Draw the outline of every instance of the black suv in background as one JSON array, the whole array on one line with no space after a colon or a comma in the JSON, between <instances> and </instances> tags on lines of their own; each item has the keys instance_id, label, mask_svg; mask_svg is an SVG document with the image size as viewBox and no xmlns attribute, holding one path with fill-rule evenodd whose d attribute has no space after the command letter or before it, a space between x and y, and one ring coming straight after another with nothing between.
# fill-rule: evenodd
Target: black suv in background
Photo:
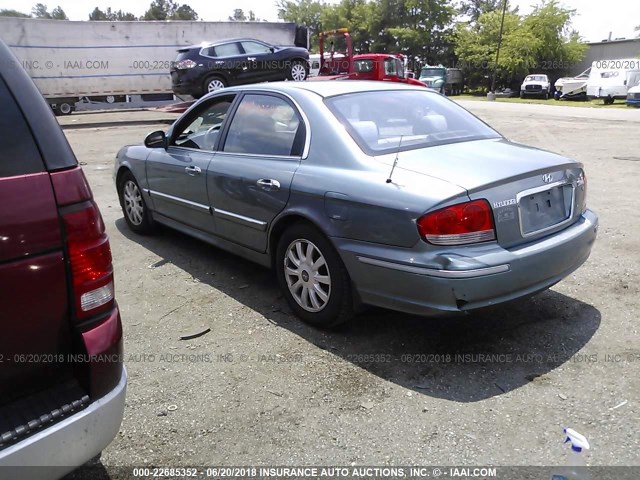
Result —
<instances>
[{"instance_id":1,"label":"black suv in background","mask_svg":"<svg viewBox=\"0 0 640 480\"><path fill-rule=\"evenodd\" d=\"M198 98L210 92L229 86L269 81L288 80L301 81L307 78L309 71L309 54L307 48L274 46L255 39L242 38L226 40L204 45L189 46L178 50L178 55L170 70L174 94L186 94Z\"/></svg>"},{"instance_id":2,"label":"black suv in background","mask_svg":"<svg viewBox=\"0 0 640 480\"><path fill-rule=\"evenodd\" d=\"M51 109L7 46L0 40L0 131L4 132L0 158L0 479L54 479L98 456L117 434L123 417L127 379L122 362L122 324L114 293L114 279L110 246L102 218L86 179Z\"/></svg>"}]
</instances>

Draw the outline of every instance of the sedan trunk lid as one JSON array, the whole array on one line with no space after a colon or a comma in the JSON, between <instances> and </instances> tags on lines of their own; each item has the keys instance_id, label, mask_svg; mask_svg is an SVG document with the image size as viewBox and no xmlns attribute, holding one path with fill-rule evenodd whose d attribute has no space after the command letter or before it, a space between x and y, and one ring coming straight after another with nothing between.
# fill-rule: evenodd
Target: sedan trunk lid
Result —
<instances>
[{"instance_id":1,"label":"sedan trunk lid","mask_svg":"<svg viewBox=\"0 0 640 480\"><path fill-rule=\"evenodd\" d=\"M556 154L510 142L504 139L490 139L448 144L400 152L396 168L427 175L441 179L464 188L470 199L487 199L492 206L498 242L506 248L528 242L562 229L574 222L582 213L585 196L584 178L581 164ZM392 165L396 154L390 154L377 158L387 164Z\"/></svg>"}]
</instances>

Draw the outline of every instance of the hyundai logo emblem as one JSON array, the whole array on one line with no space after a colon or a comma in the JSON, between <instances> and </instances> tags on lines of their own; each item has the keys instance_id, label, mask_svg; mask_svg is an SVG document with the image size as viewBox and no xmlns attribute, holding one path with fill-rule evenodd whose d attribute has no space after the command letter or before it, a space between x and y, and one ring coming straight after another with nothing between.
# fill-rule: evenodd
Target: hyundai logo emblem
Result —
<instances>
[{"instance_id":1,"label":"hyundai logo emblem","mask_svg":"<svg viewBox=\"0 0 640 480\"><path fill-rule=\"evenodd\" d=\"M544 174L542 177L543 182L548 183L550 183L553 179L553 175L550 173L546 173L548 174Z\"/></svg>"}]
</instances>

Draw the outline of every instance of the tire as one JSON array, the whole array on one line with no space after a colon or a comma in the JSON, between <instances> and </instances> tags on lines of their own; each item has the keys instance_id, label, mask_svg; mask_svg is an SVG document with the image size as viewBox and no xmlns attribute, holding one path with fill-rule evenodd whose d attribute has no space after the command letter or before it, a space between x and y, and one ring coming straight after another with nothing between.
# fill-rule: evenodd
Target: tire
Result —
<instances>
[{"instance_id":1,"label":"tire","mask_svg":"<svg viewBox=\"0 0 640 480\"><path fill-rule=\"evenodd\" d=\"M549 92L546 92L544 96L544 99L547 100L549 99Z\"/></svg>"},{"instance_id":2,"label":"tire","mask_svg":"<svg viewBox=\"0 0 640 480\"><path fill-rule=\"evenodd\" d=\"M142 195L142 192L135 178L128 169L120 178L118 184L118 195L125 220L130 229L136 233L143 235L153 234L156 230L156 225L151 216L150 212Z\"/></svg>"},{"instance_id":3,"label":"tire","mask_svg":"<svg viewBox=\"0 0 640 480\"><path fill-rule=\"evenodd\" d=\"M214 75L206 78L203 84L203 96L214 91L227 87L228 85L224 78Z\"/></svg>"},{"instance_id":4,"label":"tire","mask_svg":"<svg viewBox=\"0 0 640 480\"><path fill-rule=\"evenodd\" d=\"M350 278L336 250L327 238L311 225L300 223L292 226L285 230L278 243L275 262L278 281L285 297L296 315L306 323L321 328L333 328L346 322L354 315ZM320 277L320 282L312 279ZM310 260L306 259L310 254ZM323 259L323 263L317 265Z\"/></svg>"},{"instance_id":5,"label":"tire","mask_svg":"<svg viewBox=\"0 0 640 480\"><path fill-rule=\"evenodd\" d=\"M520 98L522 99L526 98L525 97L524 93L520 92Z\"/></svg>"},{"instance_id":6,"label":"tire","mask_svg":"<svg viewBox=\"0 0 640 480\"><path fill-rule=\"evenodd\" d=\"M305 61L303 62L296 60L291 63L291 64L288 70L287 75L287 79L295 81L303 81L307 79L309 71Z\"/></svg>"},{"instance_id":7,"label":"tire","mask_svg":"<svg viewBox=\"0 0 640 480\"><path fill-rule=\"evenodd\" d=\"M69 115L75 110L75 106L67 102L62 102L64 103L57 104L57 108L58 114L62 116Z\"/></svg>"}]
</instances>

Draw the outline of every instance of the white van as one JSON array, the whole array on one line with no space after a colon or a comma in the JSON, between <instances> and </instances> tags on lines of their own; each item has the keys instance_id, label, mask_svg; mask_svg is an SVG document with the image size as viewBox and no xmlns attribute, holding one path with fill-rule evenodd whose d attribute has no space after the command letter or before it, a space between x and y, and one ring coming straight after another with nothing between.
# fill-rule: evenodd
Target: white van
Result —
<instances>
[{"instance_id":1,"label":"white van","mask_svg":"<svg viewBox=\"0 0 640 480\"><path fill-rule=\"evenodd\" d=\"M636 70L640 70L640 59L633 58L631 59L601 60L593 62L589 78L587 84L587 96L590 100L595 99L602 98L605 104L612 104L615 99L626 100L628 91L628 75L630 71Z\"/></svg>"}]
</instances>

